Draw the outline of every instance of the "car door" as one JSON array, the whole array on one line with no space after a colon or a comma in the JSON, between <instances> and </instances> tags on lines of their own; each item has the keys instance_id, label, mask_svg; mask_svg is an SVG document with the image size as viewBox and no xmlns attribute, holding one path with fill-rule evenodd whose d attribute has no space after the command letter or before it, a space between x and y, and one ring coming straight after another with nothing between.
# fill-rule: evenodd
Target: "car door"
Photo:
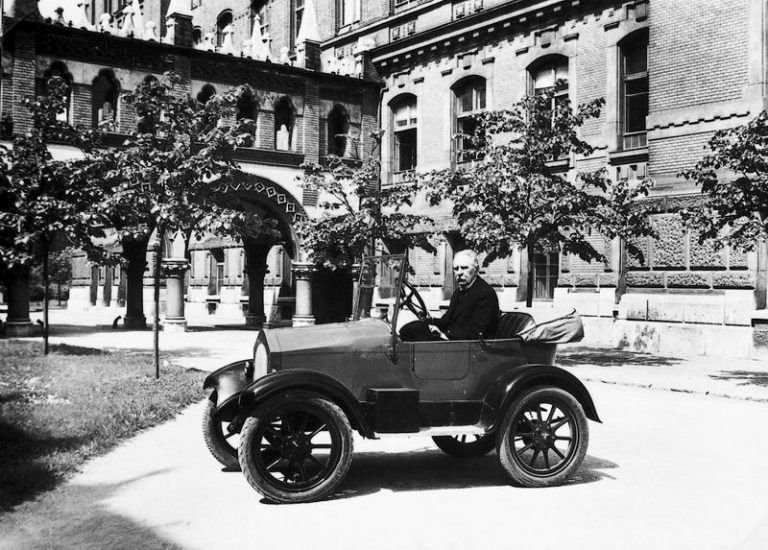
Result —
<instances>
[{"instance_id":1,"label":"car door","mask_svg":"<svg viewBox=\"0 0 768 550\"><path fill-rule=\"evenodd\" d=\"M459 380L465 378L469 370L469 365L471 341L431 341L427 342L413 342L413 372L416 377L423 380Z\"/></svg>"}]
</instances>

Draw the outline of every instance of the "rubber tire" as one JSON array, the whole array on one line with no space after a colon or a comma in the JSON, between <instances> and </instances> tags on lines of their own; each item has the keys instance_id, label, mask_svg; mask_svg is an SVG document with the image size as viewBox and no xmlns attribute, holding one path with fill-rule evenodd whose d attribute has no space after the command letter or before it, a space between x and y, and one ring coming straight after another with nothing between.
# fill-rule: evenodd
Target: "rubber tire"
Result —
<instances>
[{"instance_id":1,"label":"rubber tire","mask_svg":"<svg viewBox=\"0 0 768 550\"><path fill-rule=\"evenodd\" d=\"M202 421L202 429L203 435L207 448L217 461L223 465L228 470L239 470L238 449L230 445L224 438L221 423L214 420L211 416L215 408L214 404L209 398L204 411Z\"/></svg>"},{"instance_id":2,"label":"rubber tire","mask_svg":"<svg viewBox=\"0 0 768 550\"><path fill-rule=\"evenodd\" d=\"M320 500L331 494L343 479L349 469L353 447L352 430L346 415L335 403L323 397L288 394L271 399L256 409L253 416L247 419L242 430L238 455L241 468L249 484L259 493L273 502L285 504L310 502ZM271 411L293 401L299 401L322 410L330 417L339 433L341 441L340 459L330 476L318 485L305 491L285 491L275 487L263 478L255 466L253 457L254 439L260 422L265 418L269 418Z\"/></svg>"},{"instance_id":3,"label":"rubber tire","mask_svg":"<svg viewBox=\"0 0 768 550\"><path fill-rule=\"evenodd\" d=\"M483 456L493 450L496 444L495 437L493 434L487 434L474 441L466 443L462 443L453 436L433 436L432 438L435 443L442 451L451 456L459 458L470 458Z\"/></svg>"},{"instance_id":4,"label":"rubber tire","mask_svg":"<svg viewBox=\"0 0 768 550\"><path fill-rule=\"evenodd\" d=\"M513 485L525 487L544 487L558 485L562 483L570 476L577 471L586 455L589 438L589 431L586 416L580 403L570 393L555 387L537 387L525 391L512 402L507 411L497 436L497 451L500 463ZM536 400L542 400L542 398L555 398L559 401L558 406L566 406L570 408L574 418L577 432L577 448L564 468L551 477L544 477L533 475L521 468L514 459L509 444L509 439L513 422L521 410L530 402Z\"/></svg>"}]
</instances>

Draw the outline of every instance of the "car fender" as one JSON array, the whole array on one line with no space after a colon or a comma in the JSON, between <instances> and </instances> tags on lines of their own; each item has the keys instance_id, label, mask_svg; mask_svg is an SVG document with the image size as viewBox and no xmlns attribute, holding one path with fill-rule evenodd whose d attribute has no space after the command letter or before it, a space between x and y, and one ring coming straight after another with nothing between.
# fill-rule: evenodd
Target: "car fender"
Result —
<instances>
[{"instance_id":1,"label":"car fender","mask_svg":"<svg viewBox=\"0 0 768 550\"><path fill-rule=\"evenodd\" d=\"M271 373L256 380L242 391L239 398L239 410L241 416L249 416L253 413L254 409L272 397L290 392L310 392L322 395L337 404L347 416L353 428L358 430L364 437L373 437L373 432L361 404L351 392L341 383L329 375L315 371L304 369L290 369Z\"/></svg>"},{"instance_id":2,"label":"car fender","mask_svg":"<svg viewBox=\"0 0 768 550\"><path fill-rule=\"evenodd\" d=\"M532 387L543 386L552 386L566 391L574 396L582 406L587 417L591 420L601 422L590 394L581 381L571 373L559 367L543 365L526 365L511 370L496 381L485 396L481 422L485 426L487 431L494 431L501 422L506 411L514 399L524 390Z\"/></svg>"},{"instance_id":3,"label":"car fender","mask_svg":"<svg viewBox=\"0 0 768 550\"><path fill-rule=\"evenodd\" d=\"M209 397L216 407L213 411L214 417L220 420L231 420L237 411L237 405L240 393L245 388L252 382L253 374L253 359L249 358L227 364L207 376L203 384L203 389L213 389Z\"/></svg>"}]
</instances>

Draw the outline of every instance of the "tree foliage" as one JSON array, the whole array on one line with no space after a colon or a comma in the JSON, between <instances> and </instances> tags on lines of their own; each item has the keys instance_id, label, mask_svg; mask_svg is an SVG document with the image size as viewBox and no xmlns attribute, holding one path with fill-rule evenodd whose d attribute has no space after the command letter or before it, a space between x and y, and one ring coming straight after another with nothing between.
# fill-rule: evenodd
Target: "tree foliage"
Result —
<instances>
[{"instance_id":1,"label":"tree foliage","mask_svg":"<svg viewBox=\"0 0 768 550\"><path fill-rule=\"evenodd\" d=\"M265 229L261 217L242 208L218 184L237 169L234 153L238 145L245 144L252 134L252 121L245 119L235 120L235 106L238 98L248 90L242 86L214 96L203 105L181 89L182 79L177 73L168 72L164 82L148 78L133 91L123 96L125 103L133 107L137 116L137 128L120 147L98 150L83 166L83 177L100 179L103 191L98 209L105 217L105 224L117 229L121 238L143 239L155 230L193 232L199 235L206 231L229 235L257 235Z\"/></svg>"},{"instance_id":2,"label":"tree foliage","mask_svg":"<svg viewBox=\"0 0 768 550\"><path fill-rule=\"evenodd\" d=\"M366 252L371 253L375 243L381 242L391 249L403 250L415 246L433 249L423 228L429 221L424 216L403 212L404 207L411 206L416 191L414 183L394 185L382 188L380 180L380 162L374 158L370 158L359 164L350 163L340 158L331 156L326 166L312 163L303 163L301 179L304 189L316 192L322 200L318 204L320 216L302 221L296 229L302 240L302 245L311 251L313 260L316 264L332 269L344 269L359 261Z\"/></svg>"},{"instance_id":3,"label":"tree foliage","mask_svg":"<svg viewBox=\"0 0 768 550\"><path fill-rule=\"evenodd\" d=\"M716 132L708 144L712 153L707 155L692 168L683 171L681 175L697 184L704 195L704 200L700 206L683 210L682 215L688 225L697 230L700 241L711 240L716 248L727 246L751 251L761 240L768 238L768 111L764 111L744 126Z\"/></svg>"},{"instance_id":4,"label":"tree foliage","mask_svg":"<svg viewBox=\"0 0 768 550\"><path fill-rule=\"evenodd\" d=\"M77 128L58 117L66 111L68 92L66 85L60 77L53 77L46 83L47 94L32 98L25 98L21 101L31 113L32 125L26 133L15 138L11 148L0 148L0 260L5 269L24 268L31 266L39 256L41 249L47 247L57 235L64 235L70 244L81 247L95 257L101 250L92 245L90 237L100 233L95 213L90 206L94 199L93 188L86 182L72 179L72 165L68 161L55 159L49 148L50 142L64 142L75 146L86 152L91 151L98 141L98 133Z\"/></svg>"},{"instance_id":5,"label":"tree foliage","mask_svg":"<svg viewBox=\"0 0 768 550\"><path fill-rule=\"evenodd\" d=\"M598 117L604 101L600 99L581 105L574 110L569 103L556 97L554 88L524 98L510 109L487 112L476 116L477 130L473 135L459 137L472 146L463 156L473 155L473 161L452 169L425 174L429 200L434 205L446 199L450 201L462 235L470 246L487 253L486 264L495 258L508 257L515 249L522 248L528 252L528 280L526 302L531 305L533 289L532 256L534 252L554 249L576 255L587 261L605 259L602 253L594 248L588 238L593 232L609 238L652 234L646 211L633 201L647 194L650 182L610 181L605 169L575 173L566 169L571 159L593 155L594 147L579 137L579 129L587 119ZM628 250L639 257L642 253L628 242Z\"/></svg>"}]
</instances>

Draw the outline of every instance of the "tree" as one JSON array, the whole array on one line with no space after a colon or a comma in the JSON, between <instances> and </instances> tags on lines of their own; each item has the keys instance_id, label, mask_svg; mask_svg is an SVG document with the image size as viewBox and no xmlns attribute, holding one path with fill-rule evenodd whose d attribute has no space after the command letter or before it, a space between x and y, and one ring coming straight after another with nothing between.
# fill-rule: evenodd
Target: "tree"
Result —
<instances>
[{"instance_id":1,"label":"tree","mask_svg":"<svg viewBox=\"0 0 768 550\"><path fill-rule=\"evenodd\" d=\"M326 166L307 162L302 165L302 184L305 189L316 192L323 200L319 204L320 216L303 221L297 227L303 246L311 251L313 261L319 266L335 270L347 269L360 260L366 252L372 253L376 242L382 242L391 250L402 250L416 246L433 249L424 232L414 231L420 226L424 227L429 222L427 217L401 212L402 207L411 206L415 192L415 184L401 184L382 188L380 180L380 162L372 157L360 164L348 162L332 155Z\"/></svg>"},{"instance_id":2,"label":"tree","mask_svg":"<svg viewBox=\"0 0 768 550\"><path fill-rule=\"evenodd\" d=\"M72 178L72 163L53 159L48 146L53 141L71 143L85 152L91 151L98 141L98 133L74 127L58 116L67 109L68 90L61 77L53 77L46 84L47 94L21 100L32 114L32 125L28 133L16 137L10 149L0 148L0 164L4 169L0 181L0 258L7 277L27 280L32 263L41 260L44 289L44 353L48 353L49 252L54 239L61 236L72 245L85 249L92 258L102 257L104 252L92 244L91 237L100 234L95 214L90 206L94 199L93 190L88 183ZM16 285L16 292L24 292L20 285ZM26 300L27 316L29 304Z\"/></svg>"},{"instance_id":3,"label":"tree","mask_svg":"<svg viewBox=\"0 0 768 550\"><path fill-rule=\"evenodd\" d=\"M472 157L472 162L458 168L432 172L423 176L431 205L436 205L446 198L450 201L462 235L471 246L487 253L486 264L496 258L508 257L514 249L521 248L527 252L526 304L530 308L533 297L533 256L536 251L555 249L578 256L587 261L604 261L604 256L591 245L587 237L594 232L609 238L653 234L644 208L635 203L636 199L647 194L650 182L644 181L634 186L625 181L610 182L605 169L569 174L563 173L562 164L575 157L591 155L595 148L579 137L578 130L587 119L598 117L604 101L599 99L580 106L574 111L568 102L555 97L555 88L526 97L509 109L484 113L476 116L477 128L474 134L458 136L465 145L464 158ZM641 257L640 250L627 241L628 252Z\"/></svg>"},{"instance_id":4,"label":"tree","mask_svg":"<svg viewBox=\"0 0 768 550\"><path fill-rule=\"evenodd\" d=\"M697 207L685 209L681 213L688 226L697 230L700 243L710 240L717 250L727 246L747 251L752 250L768 237L768 111L764 111L744 126L716 132L708 144L712 153L707 155L692 168L682 171L681 175L701 187L704 201Z\"/></svg>"},{"instance_id":5,"label":"tree","mask_svg":"<svg viewBox=\"0 0 768 550\"><path fill-rule=\"evenodd\" d=\"M120 147L97 151L80 174L87 179L99 179L102 183L102 193L98 208L105 216L105 223L117 230L127 264L127 290L126 319L139 327L144 326L143 303L143 276L147 249L151 234L181 231L187 235L193 232L199 235L207 231L219 234L256 235L272 229L259 216L239 208L234 199L219 191L218 181L232 174L237 168L234 158L235 149L251 137L252 120L237 120L233 125L225 122L235 120L235 106L239 97L246 92L246 86L242 86L212 97L203 105L181 89L182 78L174 72L167 72L164 82L148 78L133 91L123 96L125 103L133 107L137 115L137 128Z\"/></svg>"}]
</instances>

